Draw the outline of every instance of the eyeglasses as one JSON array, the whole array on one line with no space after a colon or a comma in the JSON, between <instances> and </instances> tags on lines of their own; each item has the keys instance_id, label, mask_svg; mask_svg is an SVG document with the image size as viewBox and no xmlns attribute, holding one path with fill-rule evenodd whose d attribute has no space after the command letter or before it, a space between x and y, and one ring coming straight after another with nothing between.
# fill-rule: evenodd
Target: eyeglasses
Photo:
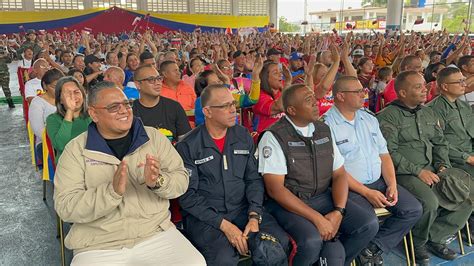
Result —
<instances>
[{"instance_id":1,"label":"eyeglasses","mask_svg":"<svg viewBox=\"0 0 474 266\"><path fill-rule=\"evenodd\" d=\"M123 107L124 105L125 109L129 109L133 107L133 104L134 100L126 100L126 101L119 103L113 103L107 106L103 107L93 106L94 108L99 109L105 109L110 113L117 113L121 108L122 105Z\"/></svg>"},{"instance_id":2,"label":"eyeglasses","mask_svg":"<svg viewBox=\"0 0 474 266\"><path fill-rule=\"evenodd\" d=\"M450 82L445 82L445 84L455 84L466 85L467 83L466 84L466 79L459 79L461 80Z\"/></svg>"},{"instance_id":3,"label":"eyeglasses","mask_svg":"<svg viewBox=\"0 0 474 266\"><path fill-rule=\"evenodd\" d=\"M219 105L207 106L211 108L216 108L226 110L226 111L232 109L230 108L236 107L237 103L237 101L233 101L225 104Z\"/></svg>"},{"instance_id":4,"label":"eyeglasses","mask_svg":"<svg viewBox=\"0 0 474 266\"><path fill-rule=\"evenodd\" d=\"M338 92L346 93L350 93L361 94L366 93L366 89L362 88L364 89L354 90L355 91L350 90L340 91Z\"/></svg>"},{"instance_id":5,"label":"eyeglasses","mask_svg":"<svg viewBox=\"0 0 474 266\"><path fill-rule=\"evenodd\" d=\"M158 81L162 82L161 81L163 80L163 76L159 75L157 76L153 76L139 80L136 81L141 82L145 81L149 83L150 84L152 84Z\"/></svg>"}]
</instances>

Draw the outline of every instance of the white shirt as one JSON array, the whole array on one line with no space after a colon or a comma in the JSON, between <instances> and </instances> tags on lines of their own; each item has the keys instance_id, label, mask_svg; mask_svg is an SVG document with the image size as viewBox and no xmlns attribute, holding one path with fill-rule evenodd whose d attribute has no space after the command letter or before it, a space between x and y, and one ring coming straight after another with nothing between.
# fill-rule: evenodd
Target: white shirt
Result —
<instances>
[{"instance_id":1,"label":"white shirt","mask_svg":"<svg viewBox=\"0 0 474 266\"><path fill-rule=\"evenodd\" d=\"M287 175L287 165L285 156L281 147L279 143L271 132L265 132L262 137L259 143L258 148L258 155L259 164L258 169L259 173L264 174L268 174ZM344 162L344 158L340 153L333 139L332 141L333 149L333 172L343 166ZM305 127L297 127L291 120L291 119L285 116L295 128L300 135L307 137L311 137L315 129L312 123Z\"/></svg>"},{"instance_id":2,"label":"white shirt","mask_svg":"<svg viewBox=\"0 0 474 266\"><path fill-rule=\"evenodd\" d=\"M37 78L35 78L30 80L25 83L25 98L32 97L34 97L38 95L38 91L42 91L41 80Z\"/></svg>"},{"instance_id":3,"label":"white shirt","mask_svg":"<svg viewBox=\"0 0 474 266\"><path fill-rule=\"evenodd\" d=\"M41 143L42 135L46 124L46 120L49 115L55 113L57 109L55 105L52 105L41 97L37 96L37 97L33 98L29 107L29 118L30 124L35 136L35 145Z\"/></svg>"},{"instance_id":4,"label":"white shirt","mask_svg":"<svg viewBox=\"0 0 474 266\"><path fill-rule=\"evenodd\" d=\"M32 65L32 60L22 59L20 59L18 63L18 67L25 68L30 68Z\"/></svg>"}]
</instances>

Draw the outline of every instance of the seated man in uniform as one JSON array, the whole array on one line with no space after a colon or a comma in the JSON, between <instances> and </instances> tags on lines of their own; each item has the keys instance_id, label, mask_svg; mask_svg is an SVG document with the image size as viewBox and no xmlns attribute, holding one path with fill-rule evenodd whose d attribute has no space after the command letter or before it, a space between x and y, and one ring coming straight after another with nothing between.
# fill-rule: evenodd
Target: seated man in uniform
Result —
<instances>
[{"instance_id":1,"label":"seated man in uniform","mask_svg":"<svg viewBox=\"0 0 474 266\"><path fill-rule=\"evenodd\" d=\"M455 211L448 210L440 206L438 199L433 191L433 185L441 180L437 174L451 166L449 158L449 148L444 136L438 119L432 109L421 105L426 101L427 93L423 76L418 71L403 71L397 77L394 84L398 99L394 101L379 113L377 117L395 167L398 183L409 191L421 202L423 209L423 214L412 230L414 241L416 262L420 264L425 264L429 262L428 248L437 256L447 260L452 260L457 257L456 253L447 247L446 240L464 226L472 210L470 199L463 202L463 207Z\"/></svg>"},{"instance_id":2,"label":"seated man in uniform","mask_svg":"<svg viewBox=\"0 0 474 266\"><path fill-rule=\"evenodd\" d=\"M247 239L250 233L261 231L272 235L280 241L284 262L289 242L287 235L280 227L272 216L265 212L262 206L264 197L264 185L261 177L257 171L257 162L254 156L254 148L253 139L245 128L239 125L235 125L236 113L236 103L230 91L223 85L210 85L204 89L201 95L201 102L205 119L205 124L199 126L186 135L177 145L177 149L182 158L190 176L190 183L188 191L180 198L180 204L183 210L184 228L188 236L204 256L208 265L237 265L239 258L239 253L243 255L248 254L249 247ZM254 250L249 250L254 254Z\"/></svg>"},{"instance_id":3,"label":"seated man in uniform","mask_svg":"<svg viewBox=\"0 0 474 266\"><path fill-rule=\"evenodd\" d=\"M466 79L458 68L448 67L438 72L437 77L438 89L441 94L427 105L437 114L446 140L449 144L449 158L453 167L459 168L469 173L474 179L474 152L473 148L474 128L474 118L471 106L466 102L459 99L465 92L467 84ZM474 225L474 220L472 215L468 222ZM470 198L473 202L474 189L472 189ZM471 234L473 233L474 227L471 227Z\"/></svg>"},{"instance_id":4,"label":"seated man in uniform","mask_svg":"<svg viewBox=\"0 0 474 266\"><path fill-rule=\"evenodd\" d=\"M268 195L272 199L265 205L271 214L276 218L278 222L292 237L296 241L298 248L293 261L294 265L311 265L319 260L324 265L349 265L361 250L366 247L378 231L378 221L373 210L368 210L352 201L348 191L347 174L343 166L344 160L332 139L329 127L318 119L319 113L315 96L313 91L303 84L299 84L289 87L283 94L282 98L286 116L282 118L272 126L263 134L258 147L259 155L259 172L263 175Z\"/></svg>"},{"instance_id":5,"label":"seated man in uniform","mask_svg":"<svg viewBox=\"0 0 474 266\"><path fill-rule=\"evenodd\" d=\"M357 78L350 76L343 76L338 79L333 87L333 92L335 105L324 115L324 121L331 129L332 136L339 150L344 158L344 166L348 174L349 189L363 196L354 198L357 202L368 209L375 208L385 208L393 214L384 221L377 234L368 247L363 250L359 257L360 265L383 265L383 260L381 256L382 252L387 253L397 245L421 217L422 209L421 205L411 193L397 184L393 163L387 148L387 144L380 131L378 122L372 113L363 110L365 91Z\"/></svg>"},{"instance_id":6,"label":"seated man in uniform","mask_svg":"<svg viewBox=\"0 0 474 266\"><path fill-rule=\"evenodd\" d=\"M154 128L144 127L140 120L132 116L131 103L120 89L110 82L101 82L88 95L89 113L93 121L87 131L70 141L60 157L56 171L54 196L55 210L64 221L74 223L65 240L66 247L73 250L75 255L71 265L205 265L204 258L174 226L170 219L169 200L182 195L187 189L189 182L188 176L179 155L168 140Z\"/></svg>"}]
</instances>

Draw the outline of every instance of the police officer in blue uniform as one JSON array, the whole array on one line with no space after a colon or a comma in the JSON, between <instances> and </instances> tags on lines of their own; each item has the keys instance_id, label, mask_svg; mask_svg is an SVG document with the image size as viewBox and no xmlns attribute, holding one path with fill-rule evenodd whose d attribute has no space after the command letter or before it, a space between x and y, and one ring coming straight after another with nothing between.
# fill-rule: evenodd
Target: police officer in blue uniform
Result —
<instances>
[{"instance_id":1,"label":"police officer in blue uniform","mask_svg":"<svg viewBox=\"0 0 474 266\"><path fill-rule=\"evenodd\" d=\"M264 187L262 179L257 170L257 162L254 156L254 145L251 137L245 128L235 124L236 110L234 98L226 87L222 85L210 85L201 93L201 102L205 119L205 124L199 126L186 135L176 146L189 173L190 181L188 190L180 199L180 204L183 210L184 229L189 238L204 256L208 265L237 265L239 258L239 254L244 255L249 253L249 249L253 253L247 240L251 234L260 231L268 233L278 239L285 262L289 243L287 235L280 227L272 216L265 212L262 206L264 197Z\"/></svg>"},{"instance_id":2,"label":"police officer in blue uniform","mask_svg":"<svg viewBox=\"0 0 474 266\"><path fill-rule=\"evenodd\" d=\"M397 184L394 166L387 148L387 144L380 130L378 121L370 111L363 109L365 91L357 78L349 76L341 76L333 86L333 94L335 103L323 117L324 121L331 129L332 136L345 161L344 166L349 175L348 179L349 189L361 196L352 198L367 209L376 208L385 208L393 214L383 222L378 233L366 249L362 251L358 258L358 265L383 265L383 260L381 256L382 252L388 252L400 243L403 238L421 217L422 211L422 206L412 194Z\"/></svg>"}]
</instances>

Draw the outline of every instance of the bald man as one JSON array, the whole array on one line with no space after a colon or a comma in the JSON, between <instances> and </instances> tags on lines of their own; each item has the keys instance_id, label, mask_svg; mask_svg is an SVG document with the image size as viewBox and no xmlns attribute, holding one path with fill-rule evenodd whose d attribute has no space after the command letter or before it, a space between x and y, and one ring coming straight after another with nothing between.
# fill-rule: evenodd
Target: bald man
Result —
<instances>
[{"instance_id":1,"label":"bald man","mask_svg":"<svg viewBox=\"0 0 474 266\"><path fill-rule=\"evenodd\" d=\"M104 80L107 81L113 82L118 88L122 89L124 93L128 99L139 99L140 97L139 92L136 88L125 86L124 88L123 84L125 79L125 74L123 70L119 67L115 66L110 66L104 73Z\"/></svg>"}]
</instances>

